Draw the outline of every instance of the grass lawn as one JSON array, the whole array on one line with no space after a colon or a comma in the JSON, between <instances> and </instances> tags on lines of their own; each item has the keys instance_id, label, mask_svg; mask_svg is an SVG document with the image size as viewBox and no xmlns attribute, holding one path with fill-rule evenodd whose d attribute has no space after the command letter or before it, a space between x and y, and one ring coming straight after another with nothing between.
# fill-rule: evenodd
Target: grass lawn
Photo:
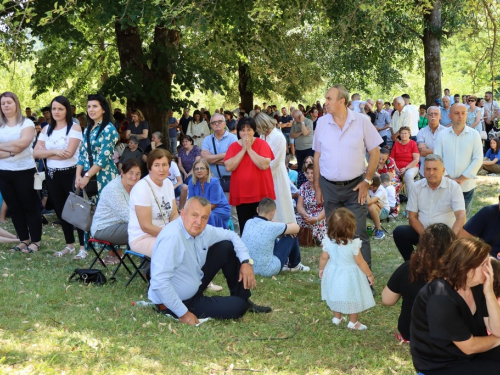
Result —
<instances>
[{"instance_id":1,"label":"grass lawn","mask_svg":"<svg viewBox=\"0 0 500 375\"><path fill-rule=\"evenodd\" d=\"M91 260L74 261L69 257L53 258L52 253L64 247L60 227L48 224L44 228L42 250L34 254L9 253L7 245L0 245L1 272L0 277L0 374L207 374L238 373L297 374L414 374L409 347L398 343L392 333L396 328L400 306L385 307L380 304L380 294L389 277L402 260L390 235L381 241L372 240L373 262L377 306L360 314L360 320L370 328L366 332L350 332L344 325L337 327L331 323L332 314L320 299L320 283L317 273L320 248L302 248L303 263L312 267L311 273L281 274L270 279L257 278L258 284L252 298L256 303L273 306L274 312L265 315L248 313L239 321L210 321L198 327L185 326L158 314L149 307L133 307L130 302L147 299L146 285L138 277L128 288L124 287L125 271L121 269L116 283L98 287L68 283L67 278L75 268L87 268ZM500 186L500 177L481 177L474 201L473 213L485 205L497 202ZM401 215L398 220L384 225L389 232L406 221ZM5 227L13 232L12 224L8 222ZM214 282L224 285L219 275Z\"/></svg>"}]
</instances>

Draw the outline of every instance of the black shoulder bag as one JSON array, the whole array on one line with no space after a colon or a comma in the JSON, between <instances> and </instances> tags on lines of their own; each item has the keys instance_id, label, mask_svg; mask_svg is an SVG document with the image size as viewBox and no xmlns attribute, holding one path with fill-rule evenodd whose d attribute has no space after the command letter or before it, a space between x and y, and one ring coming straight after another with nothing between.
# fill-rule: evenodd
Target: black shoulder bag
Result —
<instances>
[{"instance_id":1,"label":"black shoulder bag","mask_svg":"<svg viewBox=\"0 0 500 375\"><path fill-rule=\"evenodd\" d=\"M76 277L78 278L74 281L79 281L88 284L93 283L97 286L101 286L107 282L105 275L98 269L75 269L72 275L68 279L68 281L72 281Z\"/></svg>"},{"instance_id":2,"label":"black shoulder bag","mask_svg":"<svg viewBox=\"0 0 500 375\"><path fill-rule=\"evenodd\" d=\"M230 175L222 176L220 172L219 165L215 163L219 178L220 184L224 192L229 192L230 190L230 180L231 176ZM215 144L215 137L216 136L212 135L212 141L214 149L214 153L217 154L217 152Z\"/></svg>"}]
</instances>

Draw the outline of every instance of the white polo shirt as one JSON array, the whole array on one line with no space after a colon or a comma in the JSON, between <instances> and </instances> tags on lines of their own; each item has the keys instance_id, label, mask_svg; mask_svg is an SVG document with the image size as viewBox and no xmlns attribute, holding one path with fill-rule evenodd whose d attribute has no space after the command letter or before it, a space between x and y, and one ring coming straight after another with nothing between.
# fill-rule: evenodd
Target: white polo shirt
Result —
<instances>
[{"instance_id":1,"label":"white polo shirt","mask_svg":"<svg viewBox=\"0 0 500 375\"><path fill-rule=\"evenodd\" d=\"M434 190L429 187L426 179L422 179L416 182L410 193L407 206L408 211L418 213L418 219L425 229L431 224L442 223L452 228L455 222L456 218L454 213L461 210L465 211L465 203L462 191L458 183L448 178L443 176L442 180L439 186Z\"/></svg>"}]
</instances>

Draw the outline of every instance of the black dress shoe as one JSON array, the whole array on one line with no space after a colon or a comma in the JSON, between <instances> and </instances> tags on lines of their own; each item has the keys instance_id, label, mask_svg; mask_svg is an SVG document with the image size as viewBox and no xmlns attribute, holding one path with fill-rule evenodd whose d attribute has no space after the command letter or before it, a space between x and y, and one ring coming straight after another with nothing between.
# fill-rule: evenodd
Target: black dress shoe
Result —
<instances>
[{"instance_id":1,"label":"black dress shoe","mask_svg":"<svg viewBox=\"0 0 500 375\"><path fill-rule=\"evenodd\" d=\"M248 306L248 311L256 313L269 313L273 310L272 309L271 307L261 306L257 305L254 303L249 299L247 300Z\"/></svg>"}]
</instances>

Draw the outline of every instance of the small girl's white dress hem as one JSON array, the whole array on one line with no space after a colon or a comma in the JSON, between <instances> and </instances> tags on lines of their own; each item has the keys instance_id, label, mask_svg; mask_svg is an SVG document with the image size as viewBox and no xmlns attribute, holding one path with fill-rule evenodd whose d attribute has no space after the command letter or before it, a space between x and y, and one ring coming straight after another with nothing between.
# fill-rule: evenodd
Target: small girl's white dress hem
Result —
<instances>
[{"instance_id":1,"label":"small girl's white dress hem","mask_svg":"<svg viewBox=\"0 0 500 375\"><path fill-rule=\"evenodd\" d=\"M375 306L375 302L366 276L357 265L353 257L358 254L361 246L361 239L355 239L344 245L339 245L328 238L324 238L322 242L323 251L327 251L330 257L325 267L321 283L321 297L327 304L332 311L339 312L345 314L355 314Z\"/></svg>"}]
</instances>

